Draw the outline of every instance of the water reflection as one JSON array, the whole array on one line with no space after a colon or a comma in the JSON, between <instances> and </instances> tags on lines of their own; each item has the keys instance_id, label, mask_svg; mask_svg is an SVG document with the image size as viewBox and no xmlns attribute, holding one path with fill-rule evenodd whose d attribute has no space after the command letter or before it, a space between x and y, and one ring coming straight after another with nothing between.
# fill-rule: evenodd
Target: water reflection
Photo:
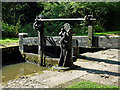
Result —
<instances>
[{"instance_id":1,"label":"water reflection","mask_svg":"<svg viewBox=\"0 0 120 90\"><path fill-rule=\"evenodd\" d=\"M18 78L18 77L30 74L37 73L42 73L40 72L44 70L47 68L38 66L37 65L25 62L21 63L11 65L3 66L2 69L2 82L8 81L12 79Z\"/></svg>"}]
</instances>

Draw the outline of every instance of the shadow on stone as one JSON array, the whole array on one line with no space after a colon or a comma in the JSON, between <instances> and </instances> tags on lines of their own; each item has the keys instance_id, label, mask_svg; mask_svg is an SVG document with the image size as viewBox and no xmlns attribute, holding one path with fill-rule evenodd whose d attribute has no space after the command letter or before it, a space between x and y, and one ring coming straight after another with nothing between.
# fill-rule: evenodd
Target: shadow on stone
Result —
<instances>
[{"instance_id":1,"label":"shadow on stone","mask_svg":"<svg viewBox=\"0 0 120 90\"><path fill-rule=\"evenodd\" d=\"M79 56L80 59L83 59L91 61L104 62L109 64L113 64L120 65L120 61L117 61L104 59L95 58L83 56Z\"/></svg>"},{"instance_id":2,"label":"shadow on stone","mask_svg":"<svg viewBox=\"0 0 120 90\"><path fill-rule=\"evenodd\" d=\"M113 72L100 70L92 69L80 67L79 68L75 68L74 70L78 70L85 71L89 73L98 74L104 74L116 76L120 76L120 73Z\"/></svg>"}]
</instances>

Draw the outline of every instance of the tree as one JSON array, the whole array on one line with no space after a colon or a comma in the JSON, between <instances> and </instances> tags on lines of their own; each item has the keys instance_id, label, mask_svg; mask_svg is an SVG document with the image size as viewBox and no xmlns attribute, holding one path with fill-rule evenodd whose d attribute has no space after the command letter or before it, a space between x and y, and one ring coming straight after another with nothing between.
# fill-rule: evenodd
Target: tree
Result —
<instances>
[{"instance_id":1,"label":"tree","mask_svg":"<svg viewBox=\"0 0 120 90\"><path fill-rule=\"evenodd\" d=\"M20 18L20 21L22 25L23 25L27 24L31 22L34 22L34 20L39 13L43 10L43 7L41 3L39 3L39 7L37 3L38 2L3 2L2 5L3 3L2 8L3 14L3 18L4 22L7 22L9 24L16 25L16 24Z\"/></svg>"}]
</instances>

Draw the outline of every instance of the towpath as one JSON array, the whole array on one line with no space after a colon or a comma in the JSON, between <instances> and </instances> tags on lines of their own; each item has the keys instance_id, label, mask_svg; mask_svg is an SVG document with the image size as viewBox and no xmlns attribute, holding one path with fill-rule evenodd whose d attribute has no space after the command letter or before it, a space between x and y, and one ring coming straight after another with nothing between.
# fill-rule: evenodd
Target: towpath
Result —
<instances>
[{"instance_id":1,"label":"towpath","mask_svg":"<svg viewBox=\"0 0 120 90\"><path fill-rule=\"evenodd\" d=\"M13 80L8 82L5 86L4 84L3 87L12 88L46 88L65 87L70 84L76 82L78 82L82 80L92 81L98 83L106 85L117 86L120 84L119 80L120 74L120 69L118 68L120 65L120 55L117 54L120 54L120 49L106 49L108 50L104 50L92 53L90 52L84 53L80 55L85 56L85 58L83 59L77 59L77 61L73 63L78 66L79 66L78 68L71 70L66 71L46 70L41 74L35 73L35 75L31 76L27 76L21 77L18 79Z\"/></svg>"}]
</instances>

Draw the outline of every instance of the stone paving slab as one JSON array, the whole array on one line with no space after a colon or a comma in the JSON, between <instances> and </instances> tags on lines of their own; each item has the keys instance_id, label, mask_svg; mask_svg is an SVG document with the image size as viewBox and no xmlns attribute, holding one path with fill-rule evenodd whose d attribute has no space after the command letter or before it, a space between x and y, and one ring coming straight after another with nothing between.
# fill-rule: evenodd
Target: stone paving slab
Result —
<instances>
[{"instance_id":1,"label":"stone paving slab","mask_svg":"<svg viewBox=\"0 0 120 90\"><path fill-rule=\"evenodd\" d=\"M46 70L41 74L36 73L34 76L25 76L18 79L9 81L6 85L3 85L3 87L12 88L49 88L56 87L62 84L70 82L73 80L79 79L79 81L84 80L92 81L98 83L106 85L117 86L119 85L120 86L119 82L120 74L119 70L120 71L118 67L120 66L118 56L118 51L120 51L120 49L110 49L106 50L92 53L85 53L80 55L83 55L88 58L84 59L79 59L75 62L73 63L78 66L79 66L78 68L71 70L59 72L59 71ZM108 58L111 57L113 57L109 59L105 59Z\"/></svg>"}]
</instances>

